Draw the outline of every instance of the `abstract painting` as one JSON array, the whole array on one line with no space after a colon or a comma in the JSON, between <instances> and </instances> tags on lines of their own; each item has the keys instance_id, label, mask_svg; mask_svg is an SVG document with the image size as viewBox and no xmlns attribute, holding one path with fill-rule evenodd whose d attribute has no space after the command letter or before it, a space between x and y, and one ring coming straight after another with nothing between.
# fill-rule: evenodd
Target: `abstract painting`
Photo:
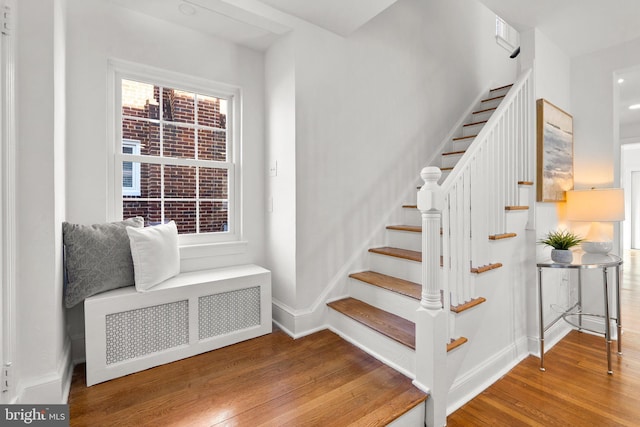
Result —
<instances>
[{"instance_id":1,"label":"abstract painting","mask_svg":"<svg viewBox=\"0 0 640 427\"><path fill-rule=\"evenodd\" d=\"M544 99L538 99L537 104L537 202L557 202L566 201L565 192L573 189L573 120L572 116Z\"/></svg>"}]
</instances>

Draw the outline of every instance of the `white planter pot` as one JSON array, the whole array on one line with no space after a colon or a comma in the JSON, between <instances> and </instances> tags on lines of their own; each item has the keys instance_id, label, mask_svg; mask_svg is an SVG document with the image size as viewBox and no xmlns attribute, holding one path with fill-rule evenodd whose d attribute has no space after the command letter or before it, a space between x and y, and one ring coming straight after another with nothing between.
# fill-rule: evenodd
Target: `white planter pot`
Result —
<instances>
[{"instance_id":1,"label":"white planter pot","mask_svg":"<svg viewBox=\"0 0 640 427\"><path fill-rule=\"evenodd\" d=\"M551 260L557 263L571 263L573 258L573 252L570 250L568 250L552 249L551 254Z\"/></svg>"}]
</instances>

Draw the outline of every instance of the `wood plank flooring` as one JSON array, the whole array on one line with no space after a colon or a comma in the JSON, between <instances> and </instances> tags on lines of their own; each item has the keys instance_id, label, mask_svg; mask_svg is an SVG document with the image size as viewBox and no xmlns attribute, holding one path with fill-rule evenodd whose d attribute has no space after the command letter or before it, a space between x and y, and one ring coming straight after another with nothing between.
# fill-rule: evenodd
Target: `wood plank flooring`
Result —
<instances>
[{"instance_id":1,"label":"wood plank flooring","mask_svg":"<svg viewBox=\"0 0 640 427\"><path fill-rule=\"evenodd\" d=\"M606 374L606 352L603 338L573 331L545 355L546 372L539 371L539 358L529 357L505 376L470 402L448 417L448 426L599 426L640 426L640 252L632 251L625 259L622 289L623 353L621 357L613 356L613 375Z\"/></svg>"},{"instance_id":2,"label":"wood plank flooring","mask_svg":"<svg viewBox=\"0 0 640 427\"><path fill-rule=\"evenodd\" d=\"M221 349L86 388L84 365L76 367L69 397L71 426L290 426L383 426L425 400L426 396L412 385L410 380L332 333L326 330L294 341L281 331Z\"/></svg>"}]
</instances>

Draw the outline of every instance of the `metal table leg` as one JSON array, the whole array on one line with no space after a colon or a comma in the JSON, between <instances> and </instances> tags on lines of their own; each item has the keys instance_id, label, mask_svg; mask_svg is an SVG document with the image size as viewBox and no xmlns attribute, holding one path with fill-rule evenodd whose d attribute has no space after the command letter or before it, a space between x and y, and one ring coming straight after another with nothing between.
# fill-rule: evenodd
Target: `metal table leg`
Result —
<instances>
[{"instance_id":1,"label":"metal table leg","mask_svg":"<svg viewBox=\"0 0 640 427\"><path fill-rule=\"evenodd\" d=\"M538 267L538 295L539 305L538 309L539 313L539 331L540 353L540 370L545 372L544 363L544 322L543 317L542 286L542 268Z\"/></svg>"},{"instance_id":2,"label":"metal table leg","mask_svg":"<svg viewBox=\"0 0 640 427\"><path fill-rule=\"evenodd\" d=\"M619 355L622 355L622 328L621 317L622 319L621 313L620 282L620 266L616 266L616 314L617 336L617 350Z\"/></svg>"},{"instance_id":3,"label":"metal table leg","mask_svg":"<svg viewBox=\"0 0 640 427\"><path fill-rule=\"evenodd\" d=\"M605 314L604 312L605 328L605 337L606 343L608 374L613 374L612 368L611 355L611 345L610 322L609 300L608 289L608 283L607 270L606 266L603 270L604 298L604 306Z\"/></svg>"}]
</instances>

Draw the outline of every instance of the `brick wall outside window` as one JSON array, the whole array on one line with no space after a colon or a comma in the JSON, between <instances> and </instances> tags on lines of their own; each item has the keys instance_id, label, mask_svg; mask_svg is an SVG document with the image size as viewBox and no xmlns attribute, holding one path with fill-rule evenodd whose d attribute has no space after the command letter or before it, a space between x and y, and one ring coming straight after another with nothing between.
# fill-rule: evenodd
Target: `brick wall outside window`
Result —
<instances>
[{"instance_id":1,"label":"brick wall outside window","mask_svg":"<svg viewBox=\"0 0 640 427\"><path fill-rule=\"evenodd\" d=\"M161 156L161 142L163 157L220 161L227 162L226 110L221 104L228 101L215 98L123 79L122 84L122 139L140 141L140 155ZM227 169L174 165L164 165L140 163L140 196L123 196L123 217L143 216L147 225L162 222L162 206L164 202L164 221L175 220L180 233L196 233L199 224L199 233L225 231L228 224L228 187L229 179ZM162 126L157 122L162 111ZM164 174L164 195L161 185ZM162 89L162 102L159 96Z\"/></svg>"}]
</instances>

